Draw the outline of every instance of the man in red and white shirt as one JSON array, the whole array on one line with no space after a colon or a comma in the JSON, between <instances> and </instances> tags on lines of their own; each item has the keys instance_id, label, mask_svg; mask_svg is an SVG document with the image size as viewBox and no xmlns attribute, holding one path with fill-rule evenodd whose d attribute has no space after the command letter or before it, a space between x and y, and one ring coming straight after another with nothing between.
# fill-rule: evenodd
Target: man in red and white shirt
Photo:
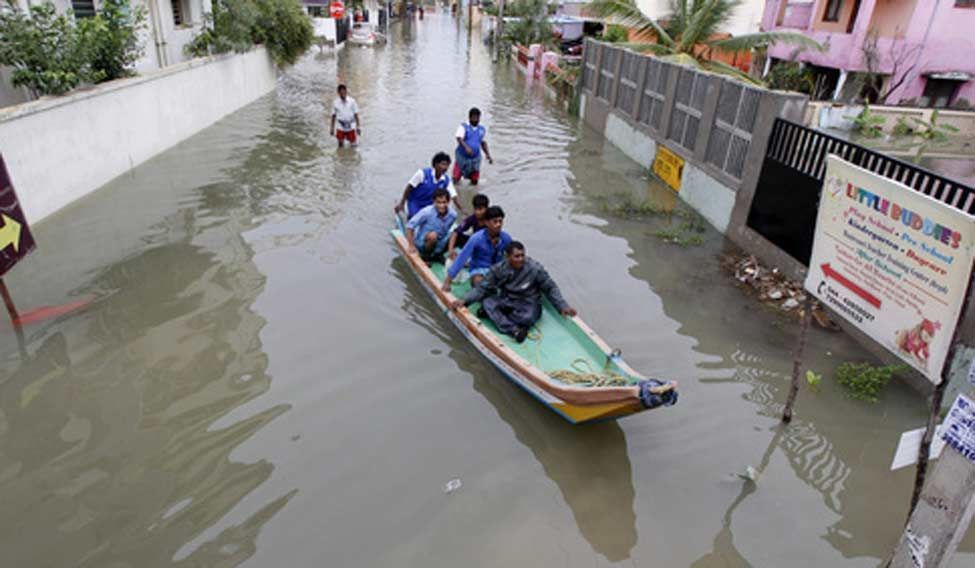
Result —
<instances>
[{"instance_id":1,"label":"man in red and white shirt","mask_svg":"<svg viewBox=\"0 0 975 568\"><path fill-rule=\"evenodd\" d=\"M345 139L353 146L357 146L357 135L361 135L361 129L359 125L358 107L356 101L347 95L347 88L343 83L337 87L338 97L334 100L331 118L330 134L337 137L339 147L343 147ZM338 128L336 131L336 123L338 123Z\"/></svg>"}]
</instances>

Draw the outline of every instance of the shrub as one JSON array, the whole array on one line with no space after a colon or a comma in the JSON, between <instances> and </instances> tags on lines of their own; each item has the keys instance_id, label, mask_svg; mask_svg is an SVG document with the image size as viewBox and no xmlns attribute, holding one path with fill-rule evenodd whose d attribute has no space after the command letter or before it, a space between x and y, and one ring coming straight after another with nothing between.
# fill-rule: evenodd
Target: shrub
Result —
<instances>
[{"instance_id":1,"label":"shrub","mask_svg":"<svg viewBox=\"0 0 975 568\"><path fill-rule=\"evenodd\" d=\"M91 81L101 82L135 75L134 65L144 52L139 36L146 23L146 6L140 6L133 11L130 7L129 0L101 0L99 13L94 17L80 20L78 24L79 31L89 50Z\"/></svg>"},{"instance_id":2,"label":"shrub","mask_svg":"<svg viewBox=\"0 0 975 568\"><path fill-rule=\"evenodd\" d=\"M629 39L629 34L626 28L620 25L610 24L606 28L603 34L603 40L612 43L616 43L627 42Z\"/></svg>"},{"instance_id":3,"label":"shrub","mask_svg":"<svg viewBox=\"0 0 975 568\"><path fill-rule=\"evenodd\" d=\"M53 4L47 3L29 7L29 14L19 10L8 9L0 10L0 64L13 67L12 80L14 86L27 88L34 96L47 95L61 95L73 89L88 78L89 68L89 51L71 16L57 13Z\"/></svg>"},{"instance_id":4,"label":"shrub","mask_svg":"<svg viewBox=\"0 0 975 568\"><path fill-rule=\"evenodd\" d=\"M807 69L803 69L800 64L794 61L789 61L785 62L779 62L772 66L765 80L768 87L772 89L790 91L804 93L810 96L815 89L815 82L812 72Z\"/></svg>"},{"instance_id":5,"label":"shrub","mask_svg":"<svg viewBox=\"0 0 975 568\"><path fill-rule=\"evenodd\" d=\"M881 136L883 127L885 123L885 117L871 113L869 104L865 104L863 110L853 118L854 130L867 137L874 138Z\"/></svg>"},{"instance_id":6,"label":"shrub","mask_svg":"<svg viewBox=\"0 0 975 568\"><path fill-rule=\"evenodd\" d=\"M254 44L264 44L278 66L292 65L312 44L314 39L311 21L304 12L297 0L214 0L213 13L206 16L203 28L184 49L191 55L198 56L232 51L243 52L252 48Z\"/></svg>"},{"instance_id":7,"label":"shrub","mask_svg":"<svg viewBox=\"0 0 975 568\"><path fill-rule=\"evenodd\" d=\"M877 402L879 392L887 385L894 374L906 370L906 365L891 365L878 367L867 363L860 363L844 362L837 369L837 378L839 383L847 388L849 396L854 399L872 402Z\"/></svg>"}]
</instances>

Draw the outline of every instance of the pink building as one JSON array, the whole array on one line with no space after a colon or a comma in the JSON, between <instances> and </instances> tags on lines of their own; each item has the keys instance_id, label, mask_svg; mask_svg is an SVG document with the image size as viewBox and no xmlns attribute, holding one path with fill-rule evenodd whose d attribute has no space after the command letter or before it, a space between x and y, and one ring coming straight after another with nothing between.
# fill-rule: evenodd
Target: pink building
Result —
<instances>
[{"instance_id":1,"label":"pink building","mask_svg":"<svg viewBox=\"0 0 975 568\"><path fill-rule=\"evenodd\" d=\"M885 76L879 90L886 95L886 104L916 104L922 106L975 106L975 0L767 0L762 21L762 29L799 31L814 38L828 48L823 52L808 50L796 54L794 47L783 44L774 45L768 52L777 60L795 60L806 63L816 74L820 99L851 100L864 94L860 74L872 70Z\"/></svg>"}]
</instances>

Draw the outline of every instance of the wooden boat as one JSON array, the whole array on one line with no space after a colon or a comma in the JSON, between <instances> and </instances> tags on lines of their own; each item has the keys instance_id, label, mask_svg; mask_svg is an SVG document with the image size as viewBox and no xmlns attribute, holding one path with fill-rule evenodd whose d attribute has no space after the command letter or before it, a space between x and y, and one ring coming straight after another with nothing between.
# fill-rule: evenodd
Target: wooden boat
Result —
<instances>
[{"instance_id":1,"label":"wooden boat","mask_svg":"<svg viewBox=\"0 0 975 568\"><path fill-rule=\"evenodd\" d=\"M524 342L519 344L512 337L499 333L490 320L476 317L476 305L456 310L448 309L455 298L461 298L470 288L469 282L454 283L450 294L441 289L446 267L440 263L427 264L416 254L409 254L401 220L397 219L399 228L392 231L392 236L399 251L424 288L448 318L479 351L510 380L573 424L623 417L649 408L640 395L640 383L648 381L625 363L618 350L614 350L578 317L565 318L545 299L542 317ZM592 371L605 377L612 376L616 382L624 382L624 386L601 386L564 382L552 375L561 376L573 369L577 372ZM666 404L676 403L676 391L671 399Z\"/></svg>"}]
</instances>

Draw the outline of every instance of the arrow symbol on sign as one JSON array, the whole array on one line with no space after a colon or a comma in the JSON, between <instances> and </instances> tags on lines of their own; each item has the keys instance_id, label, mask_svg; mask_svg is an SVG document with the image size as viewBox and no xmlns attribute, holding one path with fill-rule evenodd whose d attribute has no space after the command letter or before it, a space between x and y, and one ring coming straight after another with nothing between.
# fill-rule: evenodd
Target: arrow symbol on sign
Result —
<instances>
[{"instance_id":1,"label":"arrow symbol on sign","mask_svg":"<svg viewBox=\"0 0 975 568\"><path fill-rule=\"evenodd\" d=\"M21 233L21 224L4 214L0 214L3 221L3 225L0 229L0 252L8 246L12 245L15 253L19 251L19 245Z\"/></svg>"},{"instance_id":2,"label":"arrow symbol on sign","mask_svg":"<svg viewBox=\"0 0 975 568\"><path fill-rule=\"evenodd\" d=\"M881 306L881 300L850 280L834 269L827 263L821 265L822 272L827 278L831 278L879 310Z\"/></svg>"}]
</instances>

